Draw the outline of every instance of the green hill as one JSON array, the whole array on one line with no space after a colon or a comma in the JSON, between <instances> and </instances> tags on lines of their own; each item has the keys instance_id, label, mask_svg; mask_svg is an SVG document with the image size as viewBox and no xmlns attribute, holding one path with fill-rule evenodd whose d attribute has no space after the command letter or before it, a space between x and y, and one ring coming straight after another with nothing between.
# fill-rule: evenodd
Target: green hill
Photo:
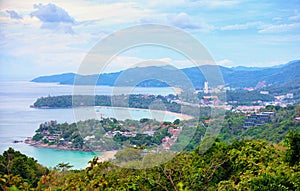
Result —
<instances>
[{"instance_id":1,"label":"green hill","mask_svg":"<svg viewBox=\"0 0 300 191\"><path fill-rule=\"evenodd\" d=\"M300 59L277 67L261 68L241 67L243 68L228 68L220 66L206 65L191 68L177 69L171 66L166 66L160 67L156 66L140 67L132 68L119 72L102 74L98 76L98 74L92 75L82 75L71 73L61 74L50 76L44 76L38 77L32 80L34 82L50 82L62 84L73 84L75 79L76 85L94 85L121 86L161 87L174 86L187 87L190 83L197 88L202 88L207 76L204 76L201 70L206 72L211 75L209 76L210 86L225 84L229 85L232 87L255 87L257 83L265 81L266 85L280 85L291 82L300 77ZM214 74L219 71L223 79L218 79L219 75Z\"/></svg>"}]
</instances>

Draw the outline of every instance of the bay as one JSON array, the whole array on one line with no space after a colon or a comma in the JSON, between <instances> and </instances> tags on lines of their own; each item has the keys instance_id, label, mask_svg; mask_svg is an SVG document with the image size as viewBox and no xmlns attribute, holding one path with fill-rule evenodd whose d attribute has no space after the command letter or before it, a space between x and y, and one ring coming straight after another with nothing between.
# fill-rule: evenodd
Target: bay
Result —
<instances>
[{"instance_id":1,"label":"bay","mask_svg":"<svg viewBox=\"0 0 300 191\"><path fill-rule=\"evenodd\" d=\"M24 81L17 81L11 80L9 81L0 81L0 152L2 153L10 147L38 160L39 163L48 167L55 167L57 164L62 162L69 163L74 166L73 169L80 169L85 168L90 160L97 155L102 155L100 153L73 151L65 151L53 149L41 148L32 147L22 142L20 143L13 143L14 140L22 141L29 137L33 136L35 131L41 123L52 120L56 120L60 123L67 122L71 123L80 120L91 118L91 116L85 116L83 115L79 118L74 116L74 112L87 113L86 110L93 110L96 118L100 118L100 112L103 117L113 117L122 120L128 118L137 120L143 118L156 118L157 120L172 121L180 117L167 113L145 110L134 109L101 107L77 108L77 112L72 109L35 109L30 107L38 97L52 95L50 96L61 95L69 95L73 93L73 86L67 85L62 85L43 83L36 83ZM176 90L172 88L135 88L129 93L138 94L144 94L167 95L171 93L176 93ZM95 87L83 87L86 88L95 88L96 94L107 95L111 95L114 91L114 87L100 86Z\"/></svg>"}]
</instances>

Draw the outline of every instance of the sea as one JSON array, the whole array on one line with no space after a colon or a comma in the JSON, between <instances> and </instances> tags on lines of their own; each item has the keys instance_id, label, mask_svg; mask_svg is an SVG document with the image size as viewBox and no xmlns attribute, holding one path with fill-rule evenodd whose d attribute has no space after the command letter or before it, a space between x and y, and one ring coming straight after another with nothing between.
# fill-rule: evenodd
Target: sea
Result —
<instances>
[{"instance_id":1,"label":"sea","mask_svg":"<svg viewBox=\"0 0 300 191\"><path fill-rule=\"evenodd\" d=\"M101 153L74 151L67 151L45 148L38 148L25 144L24 141L27 137L32 137L41 123L52 120L56 120L60 123L66 122L70 123L91 118L108 117L112 117L123 120L128 118L138 120L142 118L154 118L162 121L173 121L178 118L174 115L148 110L131 109L121 108L99 107L87 107L72 109L40 109L30 108L37 98L44 96L72 95L74 87L71 85L62 85L51 83L36 83L27 81L13 80L0 80L0 152L1 154L10 147L37 160L41 164L50 168L54 167L60 163L68 163L72 165L74 169L81 169L85 168L93 157L101 155ZM167 86L166 88L135 88L129 93L138 94L147 94L162 95L175 94L176 90ZM90 87L95 89L96 94L107 95L112 95L114 91L114 87L102 86ZM85 113L90 110L94 111L94 116L88 116L80 115L80 119L73 113ZM14 143L14 141L22 141L18 143Z\"/></svg>"}]
</instances>

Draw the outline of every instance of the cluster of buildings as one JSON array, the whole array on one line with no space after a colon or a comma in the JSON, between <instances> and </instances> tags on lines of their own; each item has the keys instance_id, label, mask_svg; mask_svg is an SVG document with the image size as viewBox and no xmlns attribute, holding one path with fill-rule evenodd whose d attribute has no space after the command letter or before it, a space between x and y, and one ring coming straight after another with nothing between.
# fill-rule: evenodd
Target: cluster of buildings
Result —
<instances>
[{"instance_id":1,"label":"cluster of buildings","mask_svg":"<svg viewBox=\"0 0 300 191\"><path fill-rule=\"evenodd\" d=\"M294 97L293 93L286 93L288 94L276 95L274 96L274 100L272 101L267 101L257 100L252 102L251 105L254 105L247 108L238 108L235 110L245 112L247 112L247 110L251 112L255 112L258 110L257 107L262 108L269 105L284 107L295 104ZM203 90L198 90L194 92L197 93L202 92L205 94L201 100L199 105L203 106L218 107L218 100L217 96L209 95L207 94L211 93L214 93L225 92L228 90L235 90L235 88L233 88L222 86L218 86L214 88L209 87L209 86L208 82L204 82L204 86ZM257 90L261 88L266 87L265 81L258 83L255 88L249 87L251 88L242 88L245 90L250 91ZM222 107L227 110L231 110L232 109L232 105L236 105L239 103L236 101L228 101L230 102L225 102ZM268 91L263 90L259 92L259 94L264 95L270 95L269 91Z\"/></svg>"},{"instance_id":2,"label":"cluster of buildings","mask_svg":"<svg viewBox=\"0 0 300 191\"><path fill-rule=\"evenodd\" d=\"M36 132L36 136L42 136L38 139L40 140L34 140L34 136L33 138L28 137L25 141L25 143L33 145L40 144L59 143L60 145L64 145L68 146L72 145L72 142L69 141L64 139L62 136L62 131L61 131L56 128L57 126L57 121L47 121L47 122L40 124L40 126L39 131Z\"/></svg>"},{"instance_id":3,"label":"cluster of buildings","mask_svg":"<svg viewBox=\"0 0 300 191\"><path fill-rule=\"evenodd\" d=\"M253 104L258 104L264 106L272 105L275 106L286 107L286 106L295 104L295 103L294 99L293 101L294 95L293 93L286 93L288 94L276 95L274 96L274 100L272 101L267 102L265 101L258 100ZM267 91L260 91L260 94L267 95L270 93Z\"/></svg>"},{"instance_id":4,"label":"cluster of buildings","mask_svg":"<svg viewBox=\"0 0 300 191\"><path fill-rule=\"evenodd\" d=\"M66 141L62 138L59 137L62 135L62 131L60 131L55 129L57 125L57 121L55 120L53 121L48 121L44 123L43 122L40 126L41 131L36 133L44 135L43 140L43 141L51 143L59 141L59 142L64 144L68 144L68 142L64 142Z\"/></svg>"},{"instance_id":5,"label":"cluster of buildings","mask_svg":"<svg viewBox=\"0 0 300 191\"><path fill-rule=\"evenodd\" d=\"M198 90L194 92L197 93L203 92L204 94L215 93L224 92L232 89L233 90L232 88L226 86L226 87L223 85L219 85L215 87L209 87L209 83L206 81L205 80L203 90Z\"/></svg>"},{"instance_id":6,"label":"cluster of buildings","mask_svg":"<svg viewBox=\"0 0 300 191\"><path fill-rule=\"evenodd\" d=\"M134 137L138 134L148 135L149 136L153 136L155 132L156 131L148 130L150 131L145 131L140 133L136 131L110 131L106 132L104 136L110 138L112 138L118 134L119 134L126 137Z\"/></svg>"},{"instance_id":7,"label":"cluster of buildings","mask_svg":"<svg viewBox=\"0 0 300 191\"><path fill-rule=\"evenodd\" d=\"M273 112L260 112L262 113L255 114L251 114L248 116L247 117L244 124L244 128L246 129L250 127L263 125L266 124L270 123L271 121L271 117L275 116L275 113Z\"/></svg>"},{"instance_id":8,"label":"cluster of buildings","mask_svg":"<svg viewBox=\"0 0 300 191\"><path fill-rule=\"evenodd\" d=\"M294 95L293 97L293 93L286 93L288 94L275 96L274 97L276 101L281 101L285 99L293 99Z\"/></svg>"},{"instance_id":9,"label":"cluster of buildings","mask_svg":"<svg viewBox=\"0 0 300 191\"><path fill-rule=\"evenodd\" d=\"M177 141L178 137L180 134L182 130L182 127L180 127L176 129L171 127L171 128L168 129L168 133L172 134L171 135L171 137L167 136L162 139L162 145L163 149L168 150L169 150L172 145Z\"/></svg>"}]
</instances>

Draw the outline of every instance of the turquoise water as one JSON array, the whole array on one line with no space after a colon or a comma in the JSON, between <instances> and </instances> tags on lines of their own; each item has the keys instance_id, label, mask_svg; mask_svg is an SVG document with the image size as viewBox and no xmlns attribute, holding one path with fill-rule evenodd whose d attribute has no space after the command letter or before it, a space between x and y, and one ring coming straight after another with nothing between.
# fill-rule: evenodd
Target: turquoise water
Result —
<instances>
[{"instance_id":1,"label":"turquoise water","mask_svg":"<svg viewBox=\"0 0 300 191\"><path fill-rule=\"evenodd\" d=\"M73 169L81 169L85 168L90 160L95 156L99 156L102 154L100 153L87 152L75 151L66 151L54 149L42 148L38 148L31 146L28 145L24 143L12 143L13 139L2 139L3 142L0 143L1 147L1 154L5 150L10 147L12 147L16 150L20 151L28 156L33 157L40 163L45 166L54 168L57 164L64 162L64 163L69 162L72 166L73 164ZM18 138L18 140L22 139L22 137L16 137L14 138Z\"/></svg>"},{"instance_id":2,"label":"turquoise water","mask_svg":"<svg viewBox=\"0 0 300 191\"><path fill-rule=\"evenodd\" d=\"M29 108L29 105L33 104L37 97L52 95L63 95L72 94L73 87L67 85L43 84L17 81L2 82L0 84L0 151L1 153L11 147L27 155L35 158L40 163L48 167L53 167L62 162L69 162L76 169L86 168L89 160L91 160L94 156L102 154L100 153L73 151L64 151L52 149L38 148L27 145L24 143L13 143L14 140L23 140L34 135L35 130L38 128L39 124L45 122L45 121L56 120L61 123L66 122L73 122L90 118L91 116L80 115L80 118L74 117L74 113L73 109L52 109L42 110ZM149 118L155 118L159 120L172 121L178 118L171 115L167 115L152 111L148 111L135 109L131 110L127 110L123 108L112 108L106 107L96 108L90 107L92 108L79 108L80 113L84 114L93 109L96 118L100 117L100 112L105 117L114 117L121 120L128 118L132 119ZM167 95L175 91L171 88L136 88L134 93L155 94ZM97 94L110 95L113 89L114 88L102 86L96 88Z\"/></svg>"}]
</instances>

